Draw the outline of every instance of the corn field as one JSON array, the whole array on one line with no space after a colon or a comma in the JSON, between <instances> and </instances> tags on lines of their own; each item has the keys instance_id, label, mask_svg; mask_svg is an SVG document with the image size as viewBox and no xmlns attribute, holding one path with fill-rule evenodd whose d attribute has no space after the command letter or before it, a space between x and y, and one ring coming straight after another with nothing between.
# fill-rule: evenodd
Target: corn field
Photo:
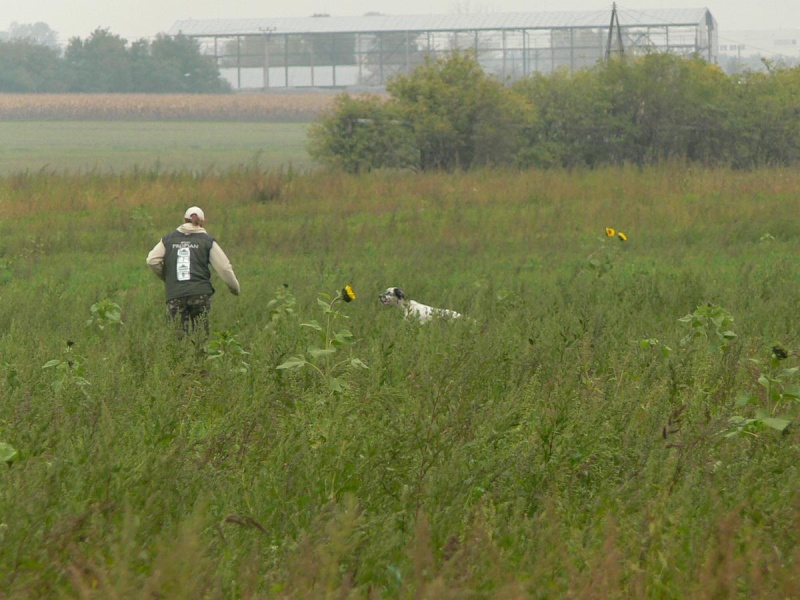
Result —
<instances>
[{"instance_id":1,"label":"corn field","mask_svg":"<svg viewBox=\"0 0 800 600\"><path fill-rule=\"evenodd\" d=\"M153 95L149 94L0 94L0 121L79 120L125 120L250 121L307 122L315 119L317 115L331 105L336 94L332 92L314 93L211 95L179 94Z\"/></svg>"}]
</instances>

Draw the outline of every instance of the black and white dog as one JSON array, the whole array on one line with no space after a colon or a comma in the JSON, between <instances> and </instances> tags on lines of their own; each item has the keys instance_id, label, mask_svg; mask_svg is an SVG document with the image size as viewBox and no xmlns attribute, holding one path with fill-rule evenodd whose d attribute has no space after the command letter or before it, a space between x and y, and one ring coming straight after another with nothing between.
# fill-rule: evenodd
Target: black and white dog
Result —
<instances>
[{"instance_id":1,"label":"black and white dog","mask_svg":"<svg viewBox=\"0 0 800 600\"><path fill-rule=\"evenodd\" d=\"M461 317L462 315L455 311L447 309L436 308L408 299L403 291L397 287L389 287L386 291L379 296L381 303L388 306L398 306L403 309L406 318L416 318L420 323L424 323L436 318L452 319Z\"/></svg>"}]
</instances>

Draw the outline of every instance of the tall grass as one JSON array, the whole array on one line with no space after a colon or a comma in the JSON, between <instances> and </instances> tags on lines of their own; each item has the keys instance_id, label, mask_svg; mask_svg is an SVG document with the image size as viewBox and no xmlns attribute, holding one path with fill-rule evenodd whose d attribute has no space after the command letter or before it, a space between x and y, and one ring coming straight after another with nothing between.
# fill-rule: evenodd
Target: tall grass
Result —
<instances>
[{"instance_id":1,"label":"tall grass","mask_svg":"<svg viewBox=\"0 0 800 600\"><path fill-rule=\"evenodd\" d=\"M758 381L797 364L798 231L791 221L800 175L791 171L730 172L669 167L568 172L349 175L266 170L250 165L224 173L20 174L0 179L0 391L0 440L19 452L0 472L0 591L4 597L333 598L762 598L798 596L797 402L792 395L795 372L780 374L783 395L776 401ZM146 253L192 203L204 207L210 231L228 253L242 283L242 297L216 294L211 319L213 349L175 337L164 322L163 289L143 264ZM309 321L351 331L355 342L336 351L370 367L275 368L319 343ZM468 319L419 327L378 303L377 294L395 284L419 301L458 310ZM716 345L712 323L682 344L690 329L678 319L711 304L732 315L735 337ZM731 417L756 418L764 408L793 422L782 432L756 421L738 434ZM340 316L324 314L317 300L349 283L358 294L354 303L334 305ZM106 299L121 306L123 326L91 318L89 307ZM626 232L628 242L605 236L606 226ZM786 360L771 355L773 345L788 351ZM332 391L331 374L345 386Z\"/></svg>"}]
</instances>

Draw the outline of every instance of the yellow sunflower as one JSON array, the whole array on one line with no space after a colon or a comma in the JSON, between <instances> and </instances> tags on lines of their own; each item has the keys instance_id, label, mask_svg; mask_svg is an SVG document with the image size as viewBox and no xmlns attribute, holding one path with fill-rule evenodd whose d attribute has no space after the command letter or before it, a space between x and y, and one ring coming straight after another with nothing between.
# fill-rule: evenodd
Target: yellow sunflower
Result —
<instances>
[{"instance_id":1,"label":"yellow sunflower","mask_svg":"<svg viewBox=\"0 0 800 600\"><path fill-rule=\"evenodd\" d=\"M628 240L626 234L620 231L620 232L617 233L617 235L620 240L624 242Z\"/></svg>"},{"instance_id":2,"label":"yellow sunflower","mask_svg":"<svg viewBox=\"0 0 800 600\"><path fill-rule=\"evenodd\" d=\"M616 233L614 229L612 228L608 228L608 226L605 230L607 237L612 238L610 237L614 237Z\"/></svg>"},{"instance_id":3,"label":"yellow sunflower","mask_svg":"<svg viewBox=\"0 0 800 600\"><path fill-rule=\"evenodd\" d=\"M341 293L342 299L346 302L350 302L356 299L356 295L351 286L349 284L344 286Z\"/></svg>"}]
</instances>

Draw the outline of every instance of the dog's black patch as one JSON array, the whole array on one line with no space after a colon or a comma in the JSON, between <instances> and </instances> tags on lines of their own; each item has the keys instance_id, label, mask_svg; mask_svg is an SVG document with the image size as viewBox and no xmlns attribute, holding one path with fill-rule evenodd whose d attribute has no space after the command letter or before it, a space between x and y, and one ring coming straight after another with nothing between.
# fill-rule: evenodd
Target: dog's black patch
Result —
<instances>
[{"instance_id":1,"label":"dog's black patch","mask_svg":"<svg viewBox=\"0 0 800 600\"><path fill-rule=\"evenodd\" d=\"M394 294L397 298L402 299L406 296L404 294L403 291L399 288L394 288Z\"/></svg>"}]
</instances>

